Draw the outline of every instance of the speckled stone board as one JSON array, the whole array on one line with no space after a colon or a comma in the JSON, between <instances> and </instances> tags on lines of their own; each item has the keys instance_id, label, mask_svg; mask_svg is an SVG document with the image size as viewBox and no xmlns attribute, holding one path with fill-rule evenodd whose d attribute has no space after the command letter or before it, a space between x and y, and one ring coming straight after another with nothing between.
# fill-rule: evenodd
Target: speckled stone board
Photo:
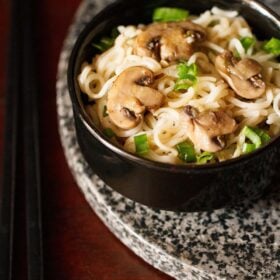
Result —
<instances>
[{"instance_id":1,"label":"speckled stone board","mask_svg":"<svg viewBox=\"0 0 280 280\"><path fill-rule=\"evenodd\" d=\"M79 32L92 16L110 2L102 0L83 1L77 13L75 20L66 39L60 59L57 83L57 106L59 127L62 143L69 166L80 188L89 204L104 223L125 245L150 264L177 279L202 279L206 280L223 279L245 279L280 280L280 195L279 184L275 181L272 189L261 200L253 202L241 202L239 206L229 209L220 209L212 212L178 213L163 211L156 211L127 199L112 190L107 186L90 170L81 153L77 143L71 104L67 88L66 76L67 62L73 44ZM279 0L272 0L266 2L279 12Z\"/></svg>"}]
</instances>

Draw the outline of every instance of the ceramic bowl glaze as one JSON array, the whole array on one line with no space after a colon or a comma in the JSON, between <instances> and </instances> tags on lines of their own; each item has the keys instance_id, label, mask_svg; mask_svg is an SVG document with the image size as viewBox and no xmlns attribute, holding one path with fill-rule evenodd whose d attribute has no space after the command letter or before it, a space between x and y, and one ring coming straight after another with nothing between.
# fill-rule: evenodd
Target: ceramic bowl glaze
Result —
<instances>
[{"instance_id":1,"label":"ceramic bowl glaze","mask_svg":"<svg viewBox=\"0 0 280 280\"><path fill-rule=\"evenodd\" d=\"M214 6L230 10L236 10L248 20L258 38L280 37L280 22L279 17L267 8L255 1L249 0L198 0L194 1L182 0L156 0L150 1L128 0L120 0L109 6L91 20L79 36L71 54L68 71L68 84L73 107L78 141L82 152L89 165L94 171L101 178L112 188L130 199L155 208L175 210L198 211L217 208L238 203L241 200L258 198L271 182L279 167L280 149L280 138L273 139L270 143L254 152L245 156L219 163L203 165L173 165L150 161L128 153L112 144L103 134L101 130L94 124L85 111L81 93L77 82L77 78L82 64L85 60L90 60L95 54L90 43L103 34L109 34L112 29L119 25L150 23L154 8L161 6L170 6L186 8L193 14L198 14Z\"/></svg>"}]
</instances>

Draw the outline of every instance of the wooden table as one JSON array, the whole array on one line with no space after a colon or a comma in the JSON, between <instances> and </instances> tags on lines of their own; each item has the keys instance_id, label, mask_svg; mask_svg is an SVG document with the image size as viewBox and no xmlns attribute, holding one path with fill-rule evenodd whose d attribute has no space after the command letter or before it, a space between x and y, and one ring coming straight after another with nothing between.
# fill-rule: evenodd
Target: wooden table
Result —
<instances>
[{"instance_id":1,"label":"wooden table","mask_svg":"<svg viewBox=\"0 0 280 280\"><path fill-rule=\"evenodd\" d=\"M38 0L39 35L37 44L39 55L38 60L40 87L40 93L41 154L43 214L43 224L45 275L45 280L91 280L95 279L126 280L172 279L144 262L116 239L91 210L76 185L66 163L58 134L56 110L56 93L55 86L58 58L68 27L81 0ZM0 120L3 124L4 114L4 97L5 89L7 48L9 21L9 0L0 0L0 31L1 35L0 54ZM25 262L24 225L23 218L24 214L23 199L23 193L18 194L16 238L15 244L17 251L15 258L16 272L15 279L26 280ZM3 155L3 125L0 125L0 156ZM0 174L2 173L2 161L0 161ZM23 179L19 176L19 182Z\"/></svg>"}]
</instances>

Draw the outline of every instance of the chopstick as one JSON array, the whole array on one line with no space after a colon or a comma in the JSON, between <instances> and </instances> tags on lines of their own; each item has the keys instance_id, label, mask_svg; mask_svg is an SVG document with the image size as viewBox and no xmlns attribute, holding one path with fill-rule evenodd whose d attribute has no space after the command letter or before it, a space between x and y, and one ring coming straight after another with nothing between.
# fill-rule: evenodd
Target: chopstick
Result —
<instances>
[{"instance_id":1,"label":"chopstick","mask_svg":"<svg viewBox=\"0 0 280 280\"><path fill-rule=\"evenodd\" d=\"M15 202L16 176L18 169L18 138L19 114L20 106L19 108L20 91L21 51L20 44L21 40L20 23L20 5L23 1L13 1L11 8L11 25L9 43L8 65L7 78L7 88L5 100L5 127L3 171L2 187L0 189L0 273L0 280L11 280L13 272L13 249L14 227L14 208Z\"/></svg>"},{"instance_id":2,"label":"chopstick","mask_svg":"<svg viewBox=\"0 0 280 280\"><path fill-rule=\"evenodd\" d=\"M25 178L27 249L27 271L29 280L39 280L43 279L43 260L42 237L41 204L41 193L39 143L38 106L38 89L34 57L36 57L34 45L35 21L35 0L13 0L11 10L11 25L8 78L6 100L4 151L3 174L2 188L0 188L0 280L12 280L13 276L14 225L15 219L15 215L14 211L15 205L16 179L19 169L19 130L20 114L22 112L24 144L24 172ZM20 112L20 105L21 97L23 100L23 111Z\"/></svg>"},{"instance_id":3,"label":"chopstick","mask_svg":"<svg viewBox=\"0 0 280 280\"><path fill-rule=\"evenodd\" d=\"M37 56L36 52L35 43L36 25L36 8L35 4L36 0L25 0L23 7L23 20L22 24L23 32L23 91L24 123L23 127L24 141L25 174L26 200L26 218L27 240L27 271L29 280L39 280L43 279L43 256L42 237L41 204L41 188L40 165L39 136L39 118L38 109L39 105L38 100L40 92L39 91L36 67L36 60Z\"/></svg>"}]
</instances>

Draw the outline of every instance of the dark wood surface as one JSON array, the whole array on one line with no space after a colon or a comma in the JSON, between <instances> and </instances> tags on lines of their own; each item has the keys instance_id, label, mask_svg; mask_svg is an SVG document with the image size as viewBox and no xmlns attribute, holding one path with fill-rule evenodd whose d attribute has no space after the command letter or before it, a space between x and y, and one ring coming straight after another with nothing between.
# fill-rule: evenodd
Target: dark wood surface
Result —
<instances>
[{"instance_id":1,"label":"dark wood surface","mask_svg":"<svg viewBox=\"0 0 280 280\"><path fill-rule=\"evenodd\" d=\"M43 223L45 274L45 280L106 280L123 280L172 279L144 262L118 241L95 215L86 202L75 183L65 160L58 134L55 99L56 95L55 86L58 58L68 27L81 0L39 0L38 5L38 30L40 31L38 39L38 59L40 91L40 106L41 164L43 188L42 192L43 206ZM3 158L3 127L7 47L9 20L9 0L0 0L0 43L0 157ZM16 240L17 248L21 252L16 254L16 267L17 271L15 279L25 280L24 239L24 224L22 220L17 227ZM17 209L19 218L23 217L22 204ZM2 172L2 160L0 160L0 177ZM18 201L24 198L20 195Z\"/></svg>"}]
</instances>

